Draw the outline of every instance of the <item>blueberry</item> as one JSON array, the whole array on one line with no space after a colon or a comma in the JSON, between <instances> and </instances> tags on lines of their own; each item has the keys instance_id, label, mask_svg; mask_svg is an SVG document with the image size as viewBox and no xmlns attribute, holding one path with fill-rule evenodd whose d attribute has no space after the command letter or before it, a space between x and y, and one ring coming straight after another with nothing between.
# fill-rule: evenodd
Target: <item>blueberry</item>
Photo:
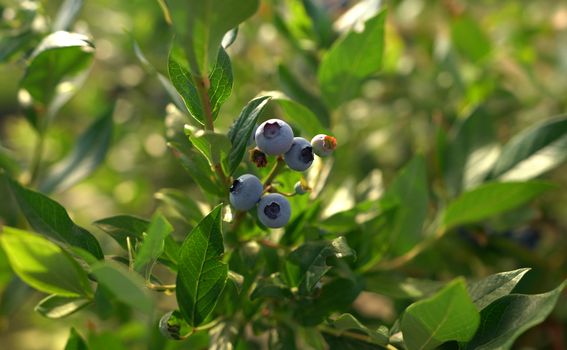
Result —
<instances>
[{"instance_id":1,"label":"blueberry","mask_svg":"<svg viewBox=\"0 0 567 350\"><path fill-rule=\"evenodd\" d=\"M326 157L332 154L336 147L336 140L334 137L323 134L318 134L312 138L311 143L313 148L313 152L317 155L321 157Z\"/></svg>"},{"instance_id":2,"label":"blueberry","mask_svg":"<svg viewBox=\"0 0 567 350\"><path fill-rule=\"evenodd\" d=\"M235 180L230 188L230 192L229 196L230 202L235 209L243 211L251 209L259 200L263 191L263 185L257 177L251 174L244 174Z\"/></svg>"},{"instance_id":3,"label":"blueberry","mask_svg":"<svg viewBox=\"0 0 567 350\"><path fill-rule=\"evenodd\" d=\"M269 119L263 123L256 129L255 136L255 140L258 148L269 155L278 155L286 153L291 147L293 140L293 132L290 126L284 121L277 119Z\"/></svg>"},{"instance_id":4,"label":"blueberry","mask_svg":"<svg viewBox=\"0 0 567 350\"><path fill-rule=\"evenodd\" d=\"M288 222L291 216L291 208L289 202L283 195L276 193L272 193L262 197L258 205L258 219L266 226L272 228L277 228L285 226Z\"/></svg>"},{"instance_id":5,"label":"blueberry","mask_svg":"<svg viewBox=\"0 0 567 350\"><path fill-rule=\"evenodd\" d=\"M314 159L313 152L313 148L308 140L298 137L294 137L292 145L288 152L285 153L284 158L288 166L292 169L298 171L304 171L308 169L311 165Z\"/></svg>"}]
</instances>

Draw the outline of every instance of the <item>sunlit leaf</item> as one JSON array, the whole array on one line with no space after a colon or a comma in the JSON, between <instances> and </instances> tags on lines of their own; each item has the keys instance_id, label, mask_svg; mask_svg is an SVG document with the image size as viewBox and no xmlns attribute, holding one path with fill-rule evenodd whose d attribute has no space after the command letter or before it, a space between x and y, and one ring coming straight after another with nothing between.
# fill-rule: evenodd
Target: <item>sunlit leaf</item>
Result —
<instances>
[{"instance_id":1,"label":"sunlit leaf","mask_svg":"<svg viewBox=\"0 0 567 350\"><path fill-rule=\"evenodd\" d=\"M21 279L34 288L44 292L66 297L83 297L92 298L93 292L87 278L87 274L71 256L60 247L41 236L17 229L8 227L3 227L0 237L0 243L9 260L11 267Z\"/></svg>"}]
</instances>

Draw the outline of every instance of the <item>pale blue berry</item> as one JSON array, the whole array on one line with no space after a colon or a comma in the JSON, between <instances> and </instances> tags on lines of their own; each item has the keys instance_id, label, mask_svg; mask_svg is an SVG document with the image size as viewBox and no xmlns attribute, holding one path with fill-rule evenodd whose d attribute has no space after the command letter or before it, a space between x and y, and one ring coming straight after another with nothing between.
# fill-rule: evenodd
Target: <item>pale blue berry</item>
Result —
<instances>
[{"instance_id":1,"label":"pale blue berry","mask_svg":"<svg viewBox=\"0 0 567 350\"><path fill-rule=\"evenodd\" d=\"M323 134L318 134L312 138L311 143L313 148L313 152L317 155L321 157L326 157L332 154L335 149L337 145L336 139L334 137Z\"/></svg>"},{"instance_id":2,"label":"pale blue berry","mask_svg":"<svg viewBox=\"0 0 567 350\"><path fill-rule=\"evenodd\" d=\"M295 193L299 195L303 195L303 194L307 193L307 189L302 186L301 181L299 181L295 184L294 189Z\"/></svg>"},{"instance_id":3,"label":"pale blue berry","mask_svg":"<svg viewBox=\"0 0 567 350\"><path fill-rule=\"evenodd\" d=\"M263 191L263 185L257 177L251 174L244 174L235 180L230 188L229 198L230 202L234 208L241 211L245 211L251 209L259 201Z\"/></svg>"},{"instance_id":4,"label":"pale blue berry","mask_svg":"<svg viewBox=\"0 0 567 350\"><path fill-rule=\"evenodd\" d=\"M291 215L291 209L289 201L282 195L277 193L273 193L263 196L258 204L257 214L260 222L266 226L272 228L277 228L285 226L289 222Z\"/></svg>"},{"instance_id":5,"label":"pale blue berry","mask_svg":"<svg viewBox=\"0 0 567 350\"><path fill-rule=\"evenodd\" d=\"M284 158L289 168L298 171L305 171L310 167L313 162L314 158L313 153L313 149L310 142L304 138L298 137L294 137L292 145L288 152L285 153Z\"/></svg>"},{"instance_id":6,"label":"pale blue berry","mask_svg":"<svg viewBox=\"0 0 567 350\"><path fill-rule=\"evenodd\" d=\"M269 119L261 124L256 130L255 135L255 139L257 147L268 155L278 155L286 153L291 147L293 140L293 132L290 126L284 121L277 119Z\"/></svg>"}]
</instances>

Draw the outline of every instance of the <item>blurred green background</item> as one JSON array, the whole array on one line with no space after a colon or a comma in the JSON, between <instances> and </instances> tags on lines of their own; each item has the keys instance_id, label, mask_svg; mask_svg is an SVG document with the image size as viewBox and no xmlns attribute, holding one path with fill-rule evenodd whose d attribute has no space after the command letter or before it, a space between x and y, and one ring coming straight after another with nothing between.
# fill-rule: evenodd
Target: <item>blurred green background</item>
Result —
<instances>
[{"instance_id":1,"label":"blurred green background","mask_svg":"<svg viewBox=\"0 0 567 350\"><path fill-rule=\"evenodd\" d=\"M366 195L364 186L370 181L378 192L415 153L426 154L433 191L442 187L438 153L438 130L447 130L477 105L483 105L495 123L497 135L502 142L534 123L567 111L567 3L555 0L525 1L484 0L480 1L440 1L408 0L383 2L388 9L383 72L366 82L359 96L332 113L332 131L339 143L329 184L322 195L329 199L328 213L347 209ZM170 187L198 199L202 196L166 146L164 121L170 100L160 82L136 57L134 41L156 70L166 75L167 56L172 35L156 1L88 0L85 4L72 30L90 36L96 47L94 64L84 85L62 110L48 131L44 157L46 165L56 163L72 148L77 136L110 105L115 103L113 143L102 166L87 179L53 197L65 206L76 222L92 230L102 242L105 252L118 251L118 246L89 223L121 212L148 218L157 207L170 210L156 193ZM544 176L558 185L557 190L547 194L536 205L491 222L491 228L449 236L405 269L413 275L444 280L460 274L474 276L531 265L535 270L520 284L523 292L539 292L550 289L567 276L567 190L567 166L562 166ZM310 89L316 90L313 60L317 61L320 53L311 26L298 0L264 0L258 13L240 28L236 42L228 50L234 70L234 88L218 119L218 129L225 132L250 98L265 90L285 90L278 67L282 63ZM42 296L15 280L4 258L0 258L0 349L63 349L70 325L96 331L105 349L121 349L118 339L130 348L145 348L147 344L164 342L157 333L148 339L148 326L155 333L157 328L123 310L123 316L102 320L86 311L63 320L46 320L32 310ZM20 53L7 58L0 66L0 143L25 171L29 164L37 136L21 113L17 96L19 82L24 72L26 58ZM62 2L58 1L5 1L0 1L0 41L15 29L29 24L40 38ZM318 0L335 20L357 1ZM20 13L35 6L33 18L28 24ZM566 319L567 309L559 304L556 319ZM565 323L553 324L548 329L566 333ZM7 201L0 205L6 213L18 210ZM288 34L274 20L276 15L287 24ZM545 332L530 332L524 337L545 337ZM164 297L161 307L166 311L171 300ZM38 43L31 39L28 50Z\"/></svg>"}]
</instances>

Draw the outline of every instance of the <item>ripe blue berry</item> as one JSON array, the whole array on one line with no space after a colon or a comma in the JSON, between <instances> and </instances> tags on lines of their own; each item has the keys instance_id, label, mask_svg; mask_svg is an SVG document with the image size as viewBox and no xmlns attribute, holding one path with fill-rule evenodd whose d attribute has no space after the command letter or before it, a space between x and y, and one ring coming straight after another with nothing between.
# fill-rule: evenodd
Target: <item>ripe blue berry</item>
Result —
<instances>
[{"instance_id":1,"label":"ripe blue berry","mask_svg":"<svg viewBox=\"0 0 567 350\"><path fill-rule=\"evenodd\" d=\"M317 155L321 157L326 157L332 154L336 147L336 140L334 137L323 134L318 134L312 138L311 143L313 148L313 152Z\"/></svg>"},{"instance_id":2,"label":"ripe blue berry","mask_svg":"<svg viewBox=\"0 0 567 350\"><path fill-rule=\"evenodd\" d=\"M255 136L255 140L258 148L269 155L278 155L283 154L289 150L293 141L293 132L290 126L284 121L277 119L269 119L263 123L256 129Z\"/></svg>"},{"instance_id":3,"label":"ripe blue berry","mask_svg":"<svg viewBox=\"0 0 567 350\"><path fill-rule=\"evenodd\" d=\"M245 211L251 209L260 199L263 189L263 185L257 177L251 174L244 174L235 180L230 188L229 200L233 207L238 210Z\"/></svg>"},{"instance_id":4,"label":"ripe blue berry","mask_svg":"<svg viewBox=\"0 0 567 350\"><path fill-rule=\"evenodd\" d=\"M277 228L285 226L288 223L291 216L291 208L288 200L283 195L276 193L272 193L262 197L258 205L258 209L257 211L259 220L266 226L272 228Z\"/></svg>"},{"instance_id":5,"label":"ripe blue berry","mask_svg":"<svg viewBox=\"0 0 567 350\"><path fill-rule=\"evenodd\" d=\"M314 158L313 153L313 149L310 142L304 138L298 137L294 137L292 145L288 152L285 153L284 158L288 166L292 169L298 171L305 171L310 167L313 162Z\"/></svg>"}]
</instances>

